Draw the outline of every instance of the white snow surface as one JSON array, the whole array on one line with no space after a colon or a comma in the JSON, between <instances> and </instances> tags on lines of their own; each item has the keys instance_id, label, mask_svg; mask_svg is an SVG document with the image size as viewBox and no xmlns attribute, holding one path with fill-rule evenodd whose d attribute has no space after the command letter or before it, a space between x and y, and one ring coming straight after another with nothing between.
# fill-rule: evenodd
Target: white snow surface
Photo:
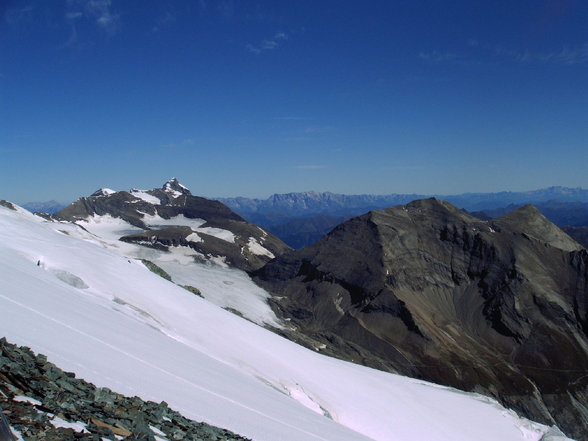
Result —
<instances>
[{"instance_id":1,"label":"white snow surface","mask_svg":"<svg viewBox=\"0 0 588 441\"><path fill-rule=\"evenodd\" d=\"M196 233L194 232L185 237L187 241L198 243L196 242L202 242L202 238Z\"/></svg>"},{"instance_id":2,"label":"white snow surface","mask_svg":"<svg viewBox=\"0 0 588 441\"><path fill-rule=\"evenodd\" d=\"M67 234L99 245L125 257L150 260L165 270L171 276L174 283L192 286L199 289L203 296L208 300L223 308L228 308L238 311L246 318L260 324L280 328L282 325L266 301L270 296L266 291L255 285L246 273L229 267L220 256L205 256L188 247L181 246L170 248L169 253L135 244L118 241L121 236L144 231L121 219L107 215L90 217L85 220L77 221L75 225L67 222L47 223L48 227ZM206 221L199 219L189 219L179 215L180 221L194 221L193 232L203 230L206 234L211 232L206 228L196 228L194 225L200 225ZM83 282L65 273L64 277L82 286ZM43 266L54 272L63 271L52 267L50 263L42 262ZM196 242L199 237L197 233L191 233L186 239Z\"/></svg>"},{"instance_id":3,"label":"white snow surface","mask_svg":"<svg viewBox=\"0 0 588 441\"><path fill-rule=\"evenodd\" d=\"M144 190L132 189L130 192L130 194L139 199L154 205L160 205L162 201L158 198L148 193Z\"/></svg>"},{"instance_id":4,"label":"white snow surface","mask_svg":"<svg viewBox=\"0 0 588 441\"><path fill-rule=\"evenodd\" d=\"M16 437L16 441L25 441L21 433L16 429L11 426L10 427L12 434Z\"/></svg>"},{"instance_id":5,"label":"white snow surface","mask_svg":"<svg viewBox=\"0 0 588 441\"><path fill-rule=\"evenodd\" d=\"M201 233L216 237L222 240L233 243L235 242L235 235L231 231L219 228L209 227L203 227L201 226L207 222L205 220L197 218L186 218L183 214L167 219L161 217L157 215L151 215L144 213L142 220L148 226L152 228L162 228L172 226L186 226L191 227L194 232Z\"/></svg>"},{"instance_id":6,"label":"white snow surface","mask_svg":"<svg viewBox=\"0 0 588 441\"><path fill-rule=\"evenodd\" d=\"M167 182L164 186L164 191L171 195L172 198L176 198L182 195L182 192L176 190L172 188L170 182Z\"/></svg>"},{"instance_id":7,"label":"white snow surface","mask_svg":"<svg viewBox=\"0 0 588 441\"><path fill-rule=\"evenodd\" d=\"M40 405L43 403L38 400L34 398L26 396L20 395L18 395L14 397L14 401L21 402L26 402L33 405Z\"/></svg>"},{"instance_id":8,"label":"white snow surface","mask_svg":"<svg viewBox=\"0 0 588 441\"><path fill-rule=\"evenodd\" d=\"M535 441L562 436L557 430L520 418L491 399L333 359L301 347L218 307L151 273L140 263L115 254L99 241L88 241L57 232L52 225L31 214L0 207L0 266L2 275L0 335L15 343L28 346L48 356L49 360L100 387L107 387L124 394L158 402L164 400L187 417L208 422L259 441L422 441ZM87 289L77 288L57 277L46 268L59 269L83 281Z\"/></svg>"},{"instance_id":9,"label":"white snow surface","mask_svg":"<svg viewBox=\"0 0 588 441\"><path fill-rule=\"evenodd\" d=\"M98 191L101 193L101 196L107 196L116 193L116 191L109 188L102 188Z\"/></svg>"},{"instance_id":10,"label":"white snow surface","mask_svg":"<svg viewBox=\"0 0 588 441\"><path fill-rule=\"evenodd\" d=\"M84 423L79 421L77 422L69 422L57 416L53 416L49 419L52 425L57 428L70 428L75 431L81 433L91 433L87 429L87 425Z\"/></svg>"},{"instance_id":11,"label":"white snow surface","mask_svg":"<svg viewBox=\"0 0 588 441\"><path fill-rule=\"evenodd\" d=\"M231 243L235 243L235 235L231 231L224 229L212 227L202 227L198 228L195 228L195 231L198 232L219 238L220 239Z\"/></svg>"},{"instance_id":12,"label":"white snow surface","mask_svg":"<svg viewBox=\"0 0 588 441\"><path fill-rule=\"evenodd\" d=\"M190 218L186 217L182 214L168 219L163 218L158 215L152 215L145 213L140 213L144 215L143 216L142 221L148 226L152 228L159 228L171 226L186 226L191 227L195 229L206 223L205 219L195 218Z\"/></svg>"},{"instance_id":13,"label":"white snow surface","mask_svg":"<svg viewBox=\"0 0 588 441\"><path fill-rule=\"evenodd\" d=\"M247 245L251 253L255 254L256 255L266 256L273 259L275 256L273 253L261 245L254 237L250 237Z\"/></svg>"}]
</instances>

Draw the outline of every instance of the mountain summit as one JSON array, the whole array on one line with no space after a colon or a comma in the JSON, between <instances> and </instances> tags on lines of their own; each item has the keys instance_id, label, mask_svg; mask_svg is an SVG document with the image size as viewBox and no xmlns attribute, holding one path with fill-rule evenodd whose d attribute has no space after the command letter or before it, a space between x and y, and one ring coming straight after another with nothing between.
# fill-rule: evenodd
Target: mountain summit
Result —
<instances>
[{"instance_id":1,"label":"mountain summit","mask_svg":"<svg viewBox=\"0 0 588 441\"><path fill-rule=\"evenodd\" d=\"M174 177L166 182L163 186L162 189L166 192L176 196L176 197L183 194L186 195L192 195L189 189L181 184L180 183L177 178Z\"/></svg>"},{"instance_id":2,"label":"mountain summit","mask_svg":"<svg viewBox=\"0 0 588 441\"><path fill-rule=\"evenodd\" d=\"M133 189L128 192L102 188L88 197L82 198L51 216L54 220L70 221L99 236L107 235L117 240L163 251L191 249L194 256L201 260L245 270L250 270L259 268L272 258L289 249L282 241L258 227L247 222L220 202L192 195L189 189L182 185L176 178L172 178L159 189L145 190Z\"/></svg>"},{"instance_id":3,"label":"mountain summit","mask_svg":"<svg viewBox=\"0 0 588 441\"><path fill-rule=\"evenodd\" d=\"M324 352L375 367L493 396L529 417L560 427L572 435L584 440L588 434L588 280L588 253L530 205L498 219L483 222L443 200L427 199L388 209L373 211L345 222L312 246L278 257L256 273L256 280L274 294L275 310Z\"/></svg>"}]
</instances>

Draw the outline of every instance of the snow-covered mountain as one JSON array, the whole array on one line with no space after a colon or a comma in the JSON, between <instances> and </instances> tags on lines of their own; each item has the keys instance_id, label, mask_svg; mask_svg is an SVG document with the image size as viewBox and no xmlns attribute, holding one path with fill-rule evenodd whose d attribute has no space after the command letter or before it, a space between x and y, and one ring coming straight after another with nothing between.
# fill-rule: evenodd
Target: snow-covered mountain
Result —
<instances>
[{"instance_id":1,"label":"snow-covered mountain","mask_svg":"<svg viewBox=\"0 0 588 441\"><path fill-rule=\"evenodd\" d=\"M175 178L171 178L161 189L146 190L116 191L105 188L98 190L89 197L82 198L53 215L52 219L72 222L90 233L165 251L181 249L189 249L191 254L198 257L201 261L248 270L259 268L268 261L289 248L281 240L258 227L247 222L220 202L195 196Z\"/></svg>"},{"instance_id":2,"label":"snow-covered mountain","mask_svg":"<svg viewBox=\"0 0 588 441\"><path fill-rule=\"evenodd\" d=\"M256 199L241 197L217 199L241 215L254 214L270 216L275 215L288 216L297 216L325 214L334 216L344 214L360 214L371 209L381 208L408 202L423 196L415 194L372 195L368 194L356 195L339 194L330 192L318 192L311 191L295 193L274 194L266 199Z\"/></svg>"},{"instance_id":3,"label":"snow-covered mountain","mask_svg":"<svg viewBox=\"0 0 588 441\"><path fill-rule=\"evenodd\" d=\"M434 441L561 441L567 439L557 430L522 419L489 398L367 368L324 356L316 351L305 349L257 325L228 312L149 271L140 261L126 257L124 246L68 223L57 223L40 218L8 203L0 207L0 265L2 275L0 336L48 355L49 360L97 385L158 402L164 400L187 417L224 427L256 441L360 440L385 441L429 440ZM224 272L194 275L205 285L207 277L223 279ZM218 283L219 295L232 295L232 284ZM217 271L232 271L218 266Z\"/></svg>"}]
</instances>

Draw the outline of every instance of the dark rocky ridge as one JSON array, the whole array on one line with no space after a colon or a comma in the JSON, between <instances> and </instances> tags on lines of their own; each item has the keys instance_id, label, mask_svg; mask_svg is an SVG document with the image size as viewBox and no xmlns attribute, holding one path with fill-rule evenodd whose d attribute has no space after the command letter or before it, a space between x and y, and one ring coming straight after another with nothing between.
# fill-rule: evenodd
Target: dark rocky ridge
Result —
<instances>
[{"instance_id":1,"label":"dark rocky ridge","mask_svg":"<svg viewBox=\"0 0 588 441\"><path fill-rule=\"evenodd\" d=\"M121 240L166 250L170 247L181 245L188 246L204 256L225 258L228 264L246 271L258 269L270 260L269 256L251 252L248 246L249 238L254 238L257 243L261 244L275 256L279 256L290 248L279 239L258 227L247 222L220 202L194 196L174 178L164 184L163 188L150 190L143 192L159 200L159 203L151 203L129 192L122 191L114 192L99 190L89 197L82 198L53 215L52 219L74 222L96 216L108 215L119 218L145 231L121 237ZM166 220L179 216L191 219L201 219L206 222L200 226L223 229L232 232L235 237L234 243L204 233L198 232L202 240L197 242L186 240L193 231L187 226L149 226L145 221L145 215L158 216Z\"/></svg>"},{"instance_id":2,"label":"dark rocky ridge","mask_svg":"<svg viewBox=\"0 0 588 441\"><path fill-rule=\"evenodd\" d=\"M558 226L580 244L585 248L588 248L588 202L564 202L551 200L546 202L537 203L536 206L543 215ZM509 206L473 212L471 214L482 219L487 220L504 215L521 207L518 205L511 205Z\"/></svg>"},{"instance_id":3,"label":"dark rocky ridge","mask_svg":"<svg viewBox=\"0 0 588 441\"><path fill-rule=\"evenodd\" d=\"M138 441L154 441L157 434L151 427L163 432L168 440L203 441L247 441L247 439L224 429L189 420L168 407L166 403L145 402L137 397L125 397L106 388L99 388L57 368L42 355L35 356L28 348L10 345L3 337L0 341L0 408L12 426L21 433L27 441L100 441L104 437L112 440L119 439ZM51 421L54 415L70 423L82 422L86 424L86 433L77 432L70 428L56 428ZM40 404L14 399L19 395L36 399Z\"/></svg>"},{"instance_id":4,"label":"dark rocky ridge","mask_svg":"<svg viewBox=\"0 0 588 441\"><path fill-rule=\"evenodd\" d=\"M529 205L494 221L481 221L443 201L429 199L366 214L345 222L315 244L296 252L286 253L255 273L256 281L276 295L273 306L279 315L290 319L303 340L313 339L315 346L325 344L327 353L363 364L493 396L530 419L557 425L568 434L579 439L588 439L588 252Z\"/></svg>"}]
</instances>

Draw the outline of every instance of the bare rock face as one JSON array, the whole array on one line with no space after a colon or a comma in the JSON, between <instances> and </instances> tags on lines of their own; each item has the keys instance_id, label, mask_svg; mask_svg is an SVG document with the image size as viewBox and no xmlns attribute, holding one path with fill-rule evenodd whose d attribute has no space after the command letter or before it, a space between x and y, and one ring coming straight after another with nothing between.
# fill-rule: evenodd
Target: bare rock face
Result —
<instances>
[{"instance_id":1,"label":"bare rock face","mask_svg":"<svg viewBox=\"0 0 588 441\"><path fill-rule=\"evenodd\" d=\"M231 266L247 271L258 269L273 258L290 249L280 239L249 223L220 202L192 195L188 189L173 178L165 183L160 189L146 190L115 191L101 188L89 197L82 198L51 216L52 219L77 222L109 217L119 219L138 230L134 233L121 235L120 240L163 250L168 250L177 246L186 246L191 248L205 260L221 261Z\"/></svg>"},{"instance_id":2,"label":"bare rock face","mask_svg":"<svg viewBox=\"0 0 588 441\"><path fill-rule=\"evenodd\" d=\"M329 354L366 365L490 395L529 418L558 426L569 435L581 439L588 438L588 252L529 205L498 219L486 221L475 218L444 201L427 199L388 209L375 211L345 222L315 244L296 252L286 253L255 273L256 281L274 294L274 307L282 317L290 319L297 332Z\"/></svg>"}]
</instances>

